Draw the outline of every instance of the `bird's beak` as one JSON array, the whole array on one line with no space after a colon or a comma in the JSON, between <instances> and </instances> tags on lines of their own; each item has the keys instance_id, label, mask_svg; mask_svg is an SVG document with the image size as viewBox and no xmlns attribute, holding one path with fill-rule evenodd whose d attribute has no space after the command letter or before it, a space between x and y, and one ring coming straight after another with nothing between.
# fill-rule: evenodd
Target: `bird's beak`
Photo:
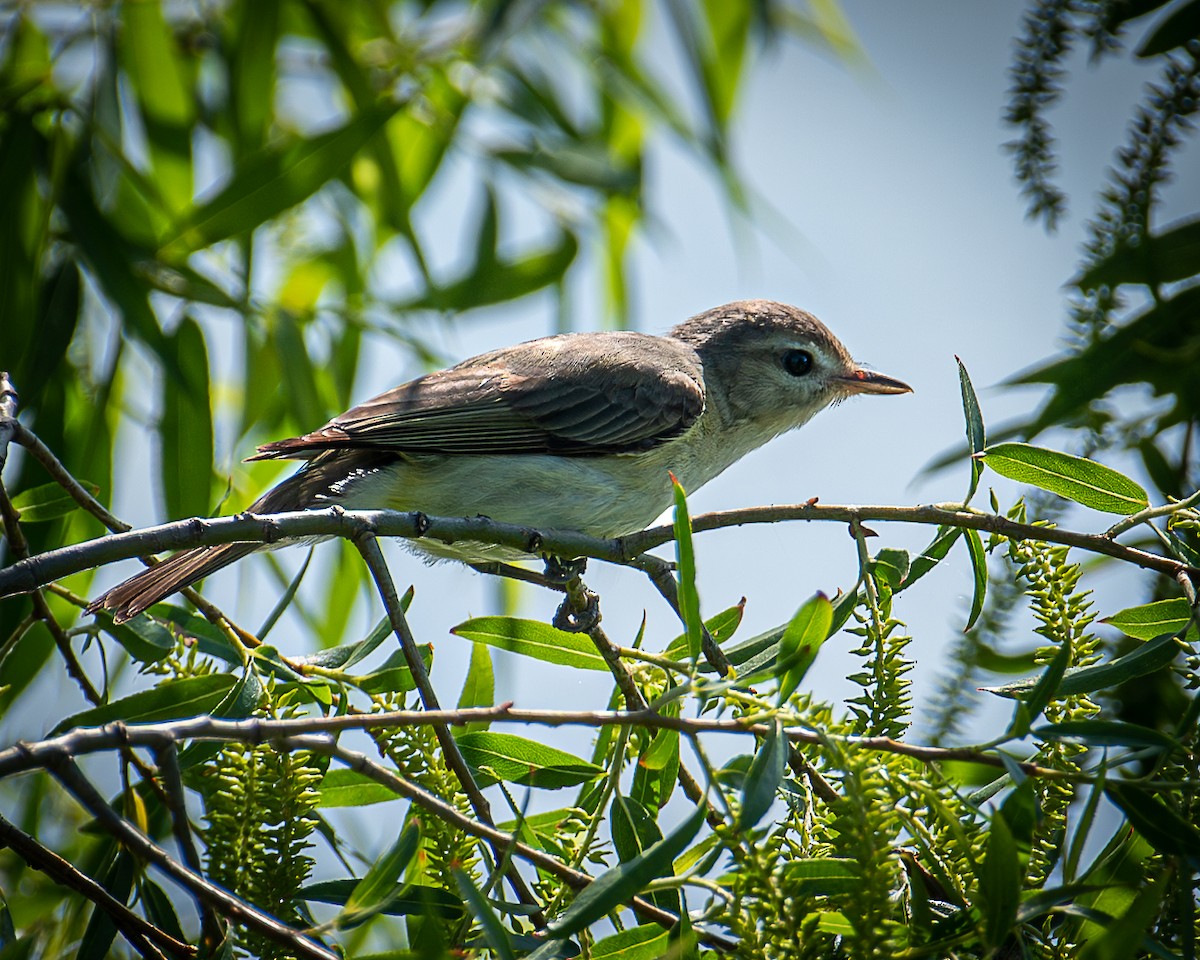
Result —
<instances>
[{"instance_id":1,"label":"bird's beak","mask_svg":"<svg viewBox=\"0 0 1200 960\"><path fill-rule=\"evenodd\" d=\"M911 387L902 381L877 372L860 368L856 368L848 374L835 378L849 394L867 394L890 395L901 394L913 392Z\"/></svg>"}]
</instances>

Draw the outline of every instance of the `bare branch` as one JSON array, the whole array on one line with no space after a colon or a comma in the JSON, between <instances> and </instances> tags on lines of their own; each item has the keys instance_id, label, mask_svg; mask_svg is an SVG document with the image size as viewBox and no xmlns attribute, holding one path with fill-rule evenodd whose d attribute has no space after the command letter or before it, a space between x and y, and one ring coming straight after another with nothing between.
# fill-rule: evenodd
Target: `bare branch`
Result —
<instances>
[{"instance_id":1,"label":"bare branch","mask_svg":"<svg viewBox=\"0 0 1200 960\"><path fill-rule=\"evenodd\" d=\"M658 573L659 567L644 552L672 541L673 529L667 524L621 538L600 539L569 531L545 530L499 523L483 517L452 518L391 511L349 511L331 508L266 515L245 514L215 519L196 518L103 537L24 559L0 571L0 597L29 592L57 579L104 564L166 550L240 542L274 543L308 537L335 536L351 539L365 526L378 536L419 540L426 537L447 544L468 540L501 545L532 554L548 553L564 557L588 557ZM808 503L750 508L697 515L692 520L694 533L749 524L800 521L850 522L883 521L952 526L999 534L1017 540L1045 540L1108 556L1173 577L1181 572L1200 580L1200 568L1118 543L1105 536L1017 522L1004 517L952 504L905 506L839 506Z\"/></svg>"},{"instance_id":2,"label":"bare branch","mask_svg":"<svg viewBox=\"0 0 1200 960\"><path fill-rule=\"evenodd\" d=\"M109 916L116 927L144 957L163 957L157 949L142 950L153 944L175 957L192 958L197 952L194 946L180 941L149 922L110 894L94 880L0 815L0 845L9 847L31 867L44 873L57 883L76 891Z\"/></svg>"},{"instance_id":3,"label":"bare branch","mask_svg":"<svg viewBox=\"0 0 1200 960\"><path fill-rule=\"evenodd\" d=\"M427 672L416 641L406 620L394 583L376 539L369 527L364 526L353 539L373 577L423 703L427 710L439 711L440 705ZM434 722L433 728L448 767L454 772L478 819L488 826L494 826L490 805L475 781L473 774L447 724ZM531 918L539 927L546 925L538 902L515 867L511 863L505 875L520 901L535 908ZM502 851L496 850L497 862L503 862Z\"/></svg>"}]
</instances>

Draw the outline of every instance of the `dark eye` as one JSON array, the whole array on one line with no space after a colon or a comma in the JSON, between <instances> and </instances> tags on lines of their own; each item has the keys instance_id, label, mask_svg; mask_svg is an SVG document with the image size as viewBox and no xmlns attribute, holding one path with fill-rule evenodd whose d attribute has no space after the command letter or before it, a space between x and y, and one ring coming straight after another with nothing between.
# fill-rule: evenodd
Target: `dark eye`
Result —
<instances>
[{"instance_id":1,"label":"dark eye","mask_svg":"<svg viewBox=\"0 0 1200 960\"><path fill-rule=\"evenodd\" d=\"M784 353L782 359L783 368L789 375L797 377L803 376L809 373L813 366L813 357L808 351L797 349L791 349Z\"/></svg>"}]
</instances>

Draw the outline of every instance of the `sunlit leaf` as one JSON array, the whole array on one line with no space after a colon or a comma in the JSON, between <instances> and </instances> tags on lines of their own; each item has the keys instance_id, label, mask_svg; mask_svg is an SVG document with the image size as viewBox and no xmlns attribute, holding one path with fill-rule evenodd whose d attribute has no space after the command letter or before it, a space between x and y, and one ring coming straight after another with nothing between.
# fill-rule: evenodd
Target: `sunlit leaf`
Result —
<instances>
[{"instance_id":1,"label":"sunlit leaf","mask_svg":"<svg viewBox=\"0 0 1200 960\"><path fill-rule=\"evenodd\" d=\"M603 774L603 768L561 750L515 735L490 732L463 733L456 739L463 756L475 771L481 786L501 780L544 789L557 789L587 782Z\"/></svg>"},{"instance_id":2,"label":"sunlit leaf","mask_svg":"<svg viewBox=\"0 0 1200 960\"><path fill-rule=\"evenodd\" d=\"M452 628L450 632L463 638L507 650L511 652L552 663L583 669L607 672L608 667L589 638L557 629L541 622L505 617L476 617Z\"/></svg>"},{"instance_id":3,"label":"sunlit leaf","mask_svg":"<svg viewBox=\"0 0 1200 960\"><path fill-rule=\"evenodd\" d=\"M1007 478L1044 489L1100 511L1119 514L1133 514L1149 506L1148 497L1144 489L1134 481L1112 469L1091 460L1022 443L1003 443L984 450L983 459L985 464Z\"/></svg>"},{"instance_id":4,"label":"sunlit leaf","mask_svg":"<svg viewBox=\"0 0 1200 960\"><path fill-rule=\"evenodd\" d=\"M1100 621L1116 628L1126 635L1139 640L1150 640L1163 634L1177 634L1187 626L1191 619L1191 607L1185 598L1171 598L1128 608Z\"/></svg>"},{"instance_id":5,"label":"sunlit leaf","mask_svg":"<svg viewBox=\"0 0 1200 960\"><path fill-rule=\"evenodd\" d=\"M147 723L176 719L209 713L237 683L237 678L230 674L211 674L166 681L155 687L69 716L54 727L53 733L57 734L75 727L95 726L116 720L132 723Z\"/></svg>"}]
</instances>

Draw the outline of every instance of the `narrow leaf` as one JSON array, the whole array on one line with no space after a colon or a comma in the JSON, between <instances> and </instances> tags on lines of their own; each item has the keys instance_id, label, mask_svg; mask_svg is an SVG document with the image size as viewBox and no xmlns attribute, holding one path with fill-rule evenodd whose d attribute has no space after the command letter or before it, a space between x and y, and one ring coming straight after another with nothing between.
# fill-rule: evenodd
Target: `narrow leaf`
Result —
<instances>
[{"instance_id":1,"label":"narrow leaf","mask_svg":"<svg viewBox=\"0 0 1200 960\"><path fill-rule=\"evenodd\" d=\"M464 757L474 770L478 772L481 787L499 780L548 789L557 789L590 781L604 773L603 768L561 750L514 735L490 732L463 733L457 740Z\"/></svg>"},{"instance_id":2,"label":"narrow leaf","mask_svg":"<svg viewBox=\"0 0 1200 960\"><path fill-rule=\"evenodd\" d=\"M116 720L132 723L146 723L177 719L209 713L238 682L232 674L210 674L169 681L118 700L77 713L65 719L54 727L52 736L76 727L96 726Z\"/></svg>"},{"instance_id":3,"label":"narrow leaf","mask_svg":"<svg viewBox=\"0 0 1200 960\"><path fill-rule=\"evenodd\" d=\"M40 486L25 490L12 498L12 506L17 510L23 523L45 522L64 516L80 508L74 499L58 483L52 482ZM98 485L85 481L79 481L94 496L99 490Z\"/></svg>"},{"instance_id":4,"label":"narrow leaf","mask_svg":"<svg viewBox=\"0 0 1200 960\"><path fill-rule=\"evenodd\" d=\"M776 702L781 704L795 691L814 661L818 651L830 634L833 617L833 606L825 595L820 592L804 603L790 621L779 642L779 653L775 668L780 683Z\"/></svg>"},{"instance_id":5,"label":"narrow leaf","mask_svg":"<svg viewBox=\"0 0 1200 960\"><path fill-rule=\"evenodd\" d=\"M956 355L966 430L967 441L971 456L971 475L968 491L963 504L968 503L976 492L982 471L982 464L974 457L985 449L986 445L985 431L979 402L968 373L962 361Z\"/></svg>"},{"instance_id":6,"label":"narrow leaf","mask_svg":"<svg viewBox=\"0 0 1200 960\"><path fill-rule=\"evenodd\" d=\"M1023 443L1009 442L989 448L979 455L987 466L1009 479L1041 488L1102 512L1129 515L1149 507L1147 492L1134 481L1120 473L1095 461Z\"/></svg>"},{"instance_id":7,"label":"narrow leaf","mask_svg":"<svg viewBox=\"0 0 1200 960\"><path fill-rule=\"evenodd\" d=\"M985 929L985 946L994 950L1004 941L1015 922L1020 900L1020 887L1021 879L1017 847L1006 819L998 814L992 818L983 865L979 875L980 897Z\"/></svg>"},{"instance_id":8,"label":"narrow leaf","mask_svg":"<svg viewBox=\"0 0 1200 960\"><path fill-rule=\"evenodd\" d=\"M326 773L320 784L320 799L317 806L324 807L342 807L363 806L400 799L400 795L357 771L346 768L333 768Z\"/></svg>"},{"instance_id":9,"label":"narrow leaf","mask_svg":"<svg viewBox=\"0 0 1200 960\"><path fill-rule=\"evenodd\" d=\"M674 505L674 526L680 615L685 627L689 657L694 660L701 654L702 634L699 598L695 582L696 572L691 523L685 491L672 474Z\"/></svg>"},{"instance_id":10,"label":"narrow leaf","mask_svg":"<svg viewBox=\"0 0 1200 960\"><path fill-rule=\"evenodd\" d=\"M355 886L338 918L338 925L343 928L360 924L370 917L382 911L395 894L399 879L416 853L420 843L421 833L419 820L413 819L402 831L390 849L374 863L368 872Z\"/></svg>"},{"instance_id":11,"label":"narrow leaf","mask_svg":"<svg viewBox=\"0 0 1200 960\"><path fill-rule=\"evenodd\" d=\"M473 643L467 675L457 705L459 709L493 706L495 697L495 681L492 660L488 647L482 643ZM456 738L467 732L486 730L490 724L484 721L454 727L453 731Z\"/></svg>"},{"instance_id":12,"label":"narrow leaf","mask_svg":"<svg viewBox=\"0 0 1200 960\"><path fill-rule=\"evenodd\" d=\"M1136 639L1150 640L1164 634L1177 634L1187 626L1191 619L1191 610L1186 598L1173 598L1153 602L1125 609L1101 621Z\"/></svg>"},{"instance_id":13,"label":"narrow leaf","mask_svg":"<svg viewBox=\"0 0 1200 960\"><path fill-rule=\"evenodd\" d=\"M508 934L497 915L486 898L468 875L461 868L453 867L452 872L458 887L470 912L478 924L489 946L501 960L516 960L513 945Z\"/></svg>"},{"instance_id":14,"label":"narrow leaf","mask_svg":"<svg viewBox=\"0 0 1200 960\"><path fill-rule=\"evenodd\" d=\"M768 811L774 802L777 790L783 778L789 743L782 731L781 723L777 720L772 725L755 755L744 781L740 810L737 823L738 833L752 829Z\"/></svg>"},{"instance_id":15,"label":"narrow leaf","mask_svg":"<svg viewBox=\"0 0 1200 960\"><path fill-rule=\"evenodd\" d=\"M970 610L964 632L968 631L973 627L982 611L985 603L988 583L987 555L979 533L972 529L963 530L973 571L973 592Z\"/></svg>"},{"instance_id":16,"label":"narrow leaf","mask_svg":"<svg viewBox=\"0 0 1200 960\"><path fill-rule=\"evenodd\" d=\"M701 802L676 830L639 856L603 873L578 895L564 914L549 925L548 932L557 940L586 928L622 903L641 892L648 883L671 872L673 860L686 849L705 822L707 803Z\"/></svg>"},{"instance_id":17,"label":"narrow leaf","mask_svg":"<svg viewBox=\"0 0 1200 960\"><path fill-rule=\"evenodd\" d=\"M452 634L542 661L583 669L607 672L608 667L588 637L562 631L540 622L509 617L489 616L471 619L450 629Z\"/></svg>"}]
</instances>

